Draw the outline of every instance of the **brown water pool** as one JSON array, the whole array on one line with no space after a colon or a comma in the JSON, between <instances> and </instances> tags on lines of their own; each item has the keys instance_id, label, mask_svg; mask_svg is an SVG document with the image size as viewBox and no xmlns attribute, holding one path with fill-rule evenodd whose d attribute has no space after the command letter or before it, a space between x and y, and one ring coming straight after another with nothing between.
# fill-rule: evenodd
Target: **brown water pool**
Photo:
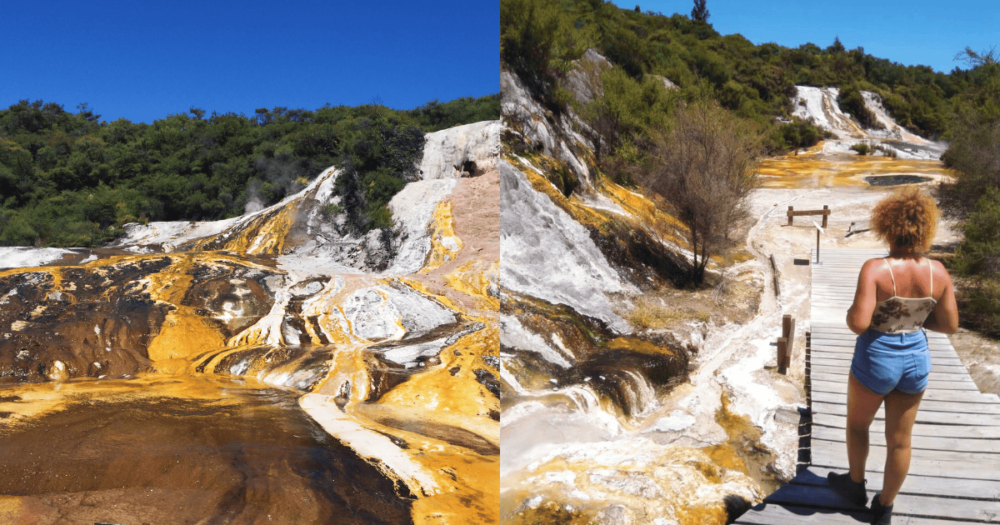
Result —
<instances>
[{"instance_id":1,"label":"brown water pool","mask_svg":"<svg viewBox=\"0 0 1000 525\"><path fill-rule=\"evenodd\" d=\"M81 381L58 384L27 385L0 389L0 468L0 523L228 524L233 523L411 523L409 500L397 496L391 481L322 430L296 404L297 393L267 387L259 383L219 378L179 377L109 381Z\"/></svg>"}]
</instances>

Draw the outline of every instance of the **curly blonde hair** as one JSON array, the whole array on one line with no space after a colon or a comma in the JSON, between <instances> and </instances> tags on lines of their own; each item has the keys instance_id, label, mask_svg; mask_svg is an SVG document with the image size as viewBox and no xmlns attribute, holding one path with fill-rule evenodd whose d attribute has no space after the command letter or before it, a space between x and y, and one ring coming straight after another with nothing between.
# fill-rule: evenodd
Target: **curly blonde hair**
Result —
<instances>
[{"instance_id":1,"label":"curly blonde hair","mask_svg":"<svg viewBox=\"0 0 1000 525\"><path fill-rule=\"evenodd\" d=\"M916 186L906 186L883 199L877 204L872 213L871 225L878 237L888 242L891 248L912 248L917 251L928 251L935 235L940 212L934 199Z\"/></svg>"}]
</instances>

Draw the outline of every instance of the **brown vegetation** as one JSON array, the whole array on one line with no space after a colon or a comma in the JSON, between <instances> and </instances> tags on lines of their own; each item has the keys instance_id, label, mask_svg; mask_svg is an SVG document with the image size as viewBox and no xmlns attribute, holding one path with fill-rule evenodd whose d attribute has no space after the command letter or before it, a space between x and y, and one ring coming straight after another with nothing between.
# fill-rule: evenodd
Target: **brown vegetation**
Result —
<instances>
[{"instance_id":1,"label":"brown vegetation","mask_svg":"<svg viewBox=\"0 0 1000 525\"><path fill-rule=\"evenodd\" d=\"M758 185L755 169L761 150L761 139L759 133L712 102L698 102L677 109L674 126L657 138L652 169L639 175L640 184L667 200L678 218L689 229L689 239L693 254L691 280L698 285L702 282L708 259L728 243L730 234L740 222L749 216L750 197Z\"/></svg>"}]
</instances>

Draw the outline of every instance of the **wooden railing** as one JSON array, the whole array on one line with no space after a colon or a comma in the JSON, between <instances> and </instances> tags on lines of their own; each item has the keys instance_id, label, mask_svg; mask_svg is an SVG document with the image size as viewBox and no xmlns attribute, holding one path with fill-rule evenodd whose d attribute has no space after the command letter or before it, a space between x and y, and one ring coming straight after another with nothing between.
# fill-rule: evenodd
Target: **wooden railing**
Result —
<instances>
[{"instance_id":1,"label":"wooden railing","mask_svg":"<svg viewBox=\"0 0 1000 525\"><path fill-rule=\"evenodd\" d=\"M793 225L793 220L794 216L822 215L822 227L827 228L828 217L831 212L827 205L824 205L822 210L805 210L795 211L793 206L789 206L787 213L788 221L787 225L789 226Z\"/></svg>"}]
</instances>

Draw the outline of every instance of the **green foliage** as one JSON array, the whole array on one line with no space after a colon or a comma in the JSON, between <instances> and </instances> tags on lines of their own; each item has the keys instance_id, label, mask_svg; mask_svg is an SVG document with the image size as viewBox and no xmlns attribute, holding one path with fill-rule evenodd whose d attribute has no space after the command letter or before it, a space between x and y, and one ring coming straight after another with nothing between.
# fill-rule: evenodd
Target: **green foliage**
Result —
<instances>
[{"instance_id":1,"label":"green foliage","mask_svg":"<svg viewBox=\"0 0 1000 525\"><path fill-rule=\"evenodd\" d=\"M966 48L965 54L971 69L967 74L973 81L972 88L956 97L958 103L952 121L955 136L943 158L947 166L956 169L957 175L955 183L942 185L940 194L944 211L951 216L965 219L963 226L964 238L953 259L955 273L964 278L957 281L964 322L970 326L994 337L1000 337L1000 63L992 50L981 54Z\"/></svg>"},{"instance_id":2,"label":"green foliage","mask_svg":"<svg viewBox=\"0 0 1000 525\"><path fill-rule=\"evenodd\" d=\"M856 152L861 156L866 156L873 151L867 143L856 143L849 148Z\"/></svg>"},{"instance_id":3,"label":"green foliage","mask_svg":"<svg viewBox=\"0 0 1000 525\"><path fill-rule=\"evenodd\" d=\"M173 114L149 124L136 124L122 118L108 124L83 105L76 114L65 111L61 105L25 100L0 111L0 244L79 245L94 246L113 238L124 223L153 220L211 220L241 215L250 201L266 207L301 189L308 180L340 160L356 163L364 199L356 222L361 231L388 226L392 219L383 205L405 184L404 177L423 142L423 133L477 121L500 119L498 94L479 98L462 98L444 103L433 101L412 110L397 111L375 105L352 107L327 105L316 110L279 108L256 110L253 116L210 113L193 107L188 114Z\"/></svg>"},{"instance_id":4,"label":"green foliage","mask_svg":"<svg viewBox=\"0 0 1000 525\"><path fill-rule=\"evenodd\" d=\"M405 124L396 116L372 106L370 115L357 121L346 131L344 151L338 162L343 171L338 177L334 187L334 194L342 197L339 206L345 211L345 233L364 234L374 229L392 230L392 217L387 207L389 200L404 187L407 181L415 179L417 169L415 163L423 149L425 139L423 133L418 127ZM386 231L382 238L387 244L391 239L391 231Z\"/></svg>"},{"instance_id":5,"label":"green foliage","mask_svg":"<svg viewBox=\"0 0 1000 525\"><path fill-rule=\"evenodd\" d=\"M564 165L560 165L552 169L547 170L546 175L549 181L553 183L560 191L564 196L569 197L579 184L579 179Z\"/></svg>"},{"instance_id":6,"label":"green foliage","mask_svg":"<svg viewBox=\"0 0 1000 525\"><path fill-rule=\"evenodd\" d=\"M839 91L838 104L841 110L855 117L862 126L867 129L884 129L884 125L879 122L873 113L865 106L864 99L856 82L850 85L841 87Z\"/></svg>"},{"instance_id":7,"label":"green foliage","mask_svg":"<svg viewBox=\"0 0 1000 525\"><path fill-rule=\"evenodd\" d=\"M968 324L995 337L1000 337L1000 188L991 187L978 201L974 210L969 216L963 227L964 240L955 253L954 266L955 273L966 277L961 288L961 296L963 300L963 314Z\"/></svg>"},{"instance_id":8,"label":"green foliage","mask_svg":"<svg viewBox=\"0 0 1000 525\"><path fill-rule=\"evenodd\" d=\"M691 12L691 19L698 21L705 22L709 19L710 13L706 6L706 0L694 0L694 6Z\"/></svg>"},{"instance_id":9,"label":"green foliage","mask_svg":"<svg viewBox=\"0 0 1000 525\"><path fill-rule=\"evenodd\" d=\"M978 201L973 212L968 217L963 227L964 239L956 252L955 261L955 268L957 272L966 275L989 275L1000 276L1000 187L990 187Z\"/></svg>"},{"instance_id":10,"label":"green foliage","mask_svg":"<svg viewBox=\"0 0 1000 525\"><path fill-rule=\"evenodd\" d=\"M419 127L425 132L432 132L457 126L488 120L498 120L500 113L500 93L478 98L464 97L440 104L436 99L406 113L414 119Z\"/></svg>"},{"instance_id":11,"label":"green foliage","mask_svg":"<svg viewBox=\"0 0 1000 525\"><path fill-rule=\"evenodd\" d=\"M816 144L821 140L832 135L828 132L796 117L790 123L780 124L771 124L769 129L766 133L764 144L765 152L780 152L810 147Z\"/></svg>"}]
</instances>

